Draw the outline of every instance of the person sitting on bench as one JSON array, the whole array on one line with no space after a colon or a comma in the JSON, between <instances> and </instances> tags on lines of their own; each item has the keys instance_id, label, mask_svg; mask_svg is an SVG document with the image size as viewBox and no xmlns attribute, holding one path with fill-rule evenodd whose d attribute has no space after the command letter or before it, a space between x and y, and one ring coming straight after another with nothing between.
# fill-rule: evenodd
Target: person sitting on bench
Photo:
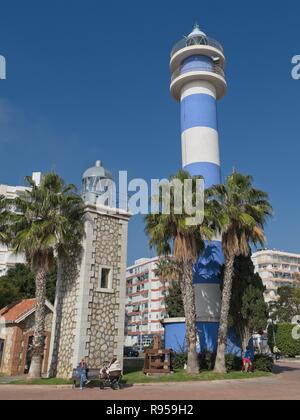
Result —
<instances>
[{"instance_id":1,"label":"person sitting on bench","mask_svg":"<svg viewBox=\"0 0 300 420\"><path fill-rule=\"evenodd\" d=\"M77 367L76 372L76 376L80 381L80 389L83 390L84 386L88 384L91 381L88 381L87 374L88 369L84 358L83 358Z\"/></svg>"}]
</instances>

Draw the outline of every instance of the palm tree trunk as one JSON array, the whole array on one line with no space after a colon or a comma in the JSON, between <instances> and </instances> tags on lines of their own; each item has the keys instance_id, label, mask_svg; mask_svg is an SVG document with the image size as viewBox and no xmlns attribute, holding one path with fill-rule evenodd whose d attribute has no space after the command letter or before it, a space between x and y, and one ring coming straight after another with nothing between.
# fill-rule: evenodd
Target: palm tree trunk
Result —
<instances>
[{"instance_id":1,"label":"palm tree trunk","mask_svg":"<svg viewBox=\"0 0 300 420\"><path fill-rule=\"evenodd\" d=\"M34 336L33 343L32 358L29 373L29 378L40 378L42 373L42 366L44 350L45 340L44 334L45 330L45 309L46 293L47 271L42 268L36 273L36 280L35 278L36 286L36 308L35 317Z\"/></svg>"},{"instance_id":2,"label":"palm tree trunk","mask_svg":"<svg viewBox=\"0 0 300 420\"><path fill-rule=\"evenodd\" d=\"M218 338L218 346L216 359L214 371L218 373L225 373L227 372L226 368L225 355L227 343L228 326L228 322L230 307L231 300L233 279L234 269L235 256L231 254L231 256L227 258L225 266L224 283L222 298L222 304L220 322Z\"/></svg>"},{"instance_id":3,"label":"palm tree trunk","mask_svg":"<svg viewBox=\"0 0 300 420\"><path fill-rule=\"evenodd\" d=\"M196 315L195 296L193 282L193 264L186 264L183 268L183 274L181 284L181 288L182 292L185 315L186 325L186 336L188 356L187 369L188 374L199 374L199 366L198 357L196 349L197 341Z\"/></svg>"}]
</instances>

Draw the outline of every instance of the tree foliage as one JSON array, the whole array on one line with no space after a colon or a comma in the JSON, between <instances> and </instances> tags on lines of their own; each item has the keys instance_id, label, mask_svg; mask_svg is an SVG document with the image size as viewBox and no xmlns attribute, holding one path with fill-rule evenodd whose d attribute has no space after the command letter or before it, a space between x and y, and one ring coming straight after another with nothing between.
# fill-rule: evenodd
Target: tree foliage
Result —
<instances>
[{"instance_id":1,"label":"tree foliage","mask_svg":"<svg viewBox=\"0 0 300 420\"><path fill-rule=\"evenodd\" d=\"M170 286L169 291L169 293L166 298L166 306L167 312L169 317L174 318L180 318L185 316L184 311L183 301L182 297L181 288L179 281L173 281Z\"/></svg>"},{"instance_id":2,"label":"tree foliage","mask_svg":"<svg viewBox=\"0 0 300 420\"><path fill-rule=\"evenodd\" d=\"M180 267L174 258L164 257L159 260L157 264L157 268L155 271L155 275L165 282L169 282L169 289L165 300L167 312L168 316L172 318L185 317L184 308L181 287L181 275L182 275Z\"/></svg>"},{"instance_id":3,"label":"tree foliage","mask_svg":"<svg viewBox=\"0 0 300 420\"><path fill-rule=\"evenodd\" d=\"M26 264L18 264L13 268L9 269L5 276L0 277L0 309L12 303L25 299L30 299L35 297L35 275ZM47 285L47 298L53 305L55 298L57 271L55 266L54 269L48 274Z\"/></svg>"},{"instance_id":4,"label":"tree foliage","mask_svg":"<svg viewBox=\"0 0 300 420\"><path fill-rule=\"evenodd\" d=\"M232 293L230 306L229 325L235 329L238 334L244 349L248 344L249 340L254 332L259 333L265 329L267 325L268 315L268 306L265 302L264 297L264 288L262 280L259 275L255 271L251 257L238 256L235 260Z\"/></svg>"},{"instance_id":5,"label":"tree foliage","mask_svg":"<svg viewBox=\"0 0 300 420\"><path fill-rule=\"evenodd\" d=\"M271 305L272 318L277 321L281 323L291 323L294 317L300 316L300 287L295 287L285 286L287 287L282 287L278 289L279 300Z\"/></svg>"},{"instance_id":6,"label":"tree foliage","mask_svg":"<svg viewBox=\"0 0 300 420\"><path fill-rule=\"evenodd\" d=\"M6 198L2 195L0 195L0 241L2 244L6 244L8 239L6 228L7 212L7 205Z\"/></svg>"}]
</instances>

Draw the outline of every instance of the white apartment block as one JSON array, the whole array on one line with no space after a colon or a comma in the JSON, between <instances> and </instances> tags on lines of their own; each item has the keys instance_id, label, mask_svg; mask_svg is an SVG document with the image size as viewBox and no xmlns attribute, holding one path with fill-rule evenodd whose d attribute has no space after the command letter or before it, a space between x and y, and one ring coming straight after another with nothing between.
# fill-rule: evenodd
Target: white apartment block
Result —
<instances>
[{"instance_id":1,"label":"white apartment block","mask_svg":"<svg viewBox=\"0 0 300 420\"><path fill-rule=\"evenodd\" d=\"M253 254L252 259L255 267L255 271L260 275L266 288L265 299L267 303L274 301L278 298L278 293L277 295L278 288L285 286L293 286L300 285L300 255L296 254L272 250L262 250Z\"/></svg>"},{"instance_id":2,"label":"white apartment block","mask_svg":"<svg viewBox=\"0 0 300 420\"><path fill-rule=\"evenodd\" d=\"M22 255L16 255L9 249L4 245L0 243L0 276L5 275L9 269L15 266L16 264L25 262L25 257ZM9 199L15 198L24 194L28 187L20 186L11 186L0 184L0 196L4 196ZM41 177L41 173L34 172L32 176L37 185L40 183Z\"/></svg>"},{"instance_id":3,"label":"white apartment block","mask_svg":"<svg viewBox=\"0 0 300 420\"><path fill-rule=\"evenodd\" d=\"M169 287L169 283L162 280L155 275L155 271L157 267L158 257L151 259L141 259L136 261L135 264L127 269L126 280L126 319L125 346L131 346L135 345L144 346L148 346L152 342L154 335L164 336L164 329L160 321L167 317L165 299Z\"/></svg>"}]
</instances>

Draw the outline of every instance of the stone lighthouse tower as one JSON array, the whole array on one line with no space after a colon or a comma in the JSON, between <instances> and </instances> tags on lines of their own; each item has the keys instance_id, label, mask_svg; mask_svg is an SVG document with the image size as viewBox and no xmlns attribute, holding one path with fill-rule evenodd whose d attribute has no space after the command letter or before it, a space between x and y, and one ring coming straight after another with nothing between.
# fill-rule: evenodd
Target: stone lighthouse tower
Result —
<instances>
[{"instance_id":1,"label":"stone lighthouse tower","mask_svg":"<svg viewBox=\"0 0 300 420\"><path fill-rule=\"evenodd\" d=\"M219 146L219 138L217 116L217 101L223 98L227 89L224 71L225 59L223 48L218 42L209 37L196 25L192 33L175 45L171 53L171 60L170 64L172 76L171 87L172 97L181 104L182 159L184 168L193 176L204 176L206 189L221 182L221 168ZM220 310L220 285L219 272L224 261L220 238L216 238L213 242L207 244L205 253L195 268L195 275L194 279L195 289L198 327L200 334L201 346L209 350L213 350L216 340Z\"/></svg>"},{"instance_id":2,"label":"stone lighthouse tower","mask_svg":"<svg viewBox=\"0 0 300 420\"><path fill-rule=\"evenodd\" d=\"M64 378L71 378L73 370L82 358L86 358L88 365L91 369L99 369L104 362L110 361L113 357L117 357L122 364L123 357L125 310L128 222L131 216L127 212L112 207L107 192L108 186L112 180L110 172L105 169L99 160L94 166L85 171L82 182L82 195L85 202L85 233L82 245L81 255L75 256L69 261L63 262L59 268L51 342L49 375ZM106 193L107 203L98 199Z\"/></svg>"}]
</instances>

